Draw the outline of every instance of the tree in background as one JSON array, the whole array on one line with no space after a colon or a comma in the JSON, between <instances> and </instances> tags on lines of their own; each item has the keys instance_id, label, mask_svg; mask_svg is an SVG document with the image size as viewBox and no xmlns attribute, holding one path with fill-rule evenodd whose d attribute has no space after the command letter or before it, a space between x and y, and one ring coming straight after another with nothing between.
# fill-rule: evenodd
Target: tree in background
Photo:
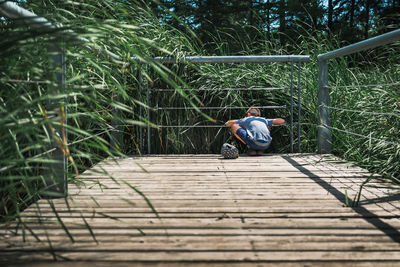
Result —
<instances>
[{"instance_id":1,"label":"tree in background","mask_svg":"<svg viewBox=\"0 0 400 267\"><path fill-rule=\"evenodd\" d=\"M322 31L339 36L340 40L351 43L398 28L399 28L400 0L330 0L326 1L316 0L255 0L251 1L231 0L160 0L158 1L147 1L153 11L160 20L174 27L183 28L182 23L186 23L198 36L202 42L206 44L212 42L217 35L221 42L229 43L231 52L240 50L241 46L232 41L232 36L254 36L255 42L260 32L268 36L279 34L280 45L289 46L296 41L297 36L306 32L313 34ZM220 36L221 29L230 35ZM173 12L176 17L165 11L166 10Z\"/></svg>"}]
</instances>

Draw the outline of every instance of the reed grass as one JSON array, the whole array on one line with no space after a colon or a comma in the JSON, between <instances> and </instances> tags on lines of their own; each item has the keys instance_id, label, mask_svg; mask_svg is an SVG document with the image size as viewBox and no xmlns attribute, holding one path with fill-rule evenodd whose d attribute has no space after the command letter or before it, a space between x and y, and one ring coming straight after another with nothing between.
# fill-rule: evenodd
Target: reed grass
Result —
<instances>
[{"instance_id":1,"label":"reed grass","mask_svg":"<svg viewBox=\"0 0 400 267\"><path fill-rule=\"evenodd\" d=\"M1 188L0 192L2 220L8 220L19 215L22 209L39 198L45 190L44 176L50 162L54 161L48 152L53 138L58 140L69 161L68 179L72 182L76 180L77 174L103 159L114 155L115 151L110 148L114 121L125 126L119 127L125 135L125 142L137 144L137 136L125 134L130 130L149 123L137 111L139 106L146 108L136 75L141 66L131 58L136 57L147 63L149 57L156 55L173 55L168 49L172 47L173 40L169 38L175 30L164 29L145 8L116 1L87 1L83 3L76 1L71 1L55 6L49 0L25 3L27 8L55 23L60 23L64 26L58 31L48 32L31 29L20 20L1 20L1 67L0 124L2 128L0 136L1 168ZM66 52L66 79L65 86L57 92L49 94L49 89L58 86L53 79L49 48L57 46ZM148 68L174 87L182 87L180 80L172 80L168 76L172 75L168 68L149 62ZM63 133L68 132L68 145L47 129L60 128ZM70 34L71 30L82 38L86 38L89 42L79 42ZM106 50L116 53L121 60L116 60L107 56ZM58 102L56 110L50 110L49 102ZM93 47L101 48L100 53L93 53ZM60 118L68 120L67 124L60 123ZM145 79L150 79L147 73L143 72ZM178 37L184 47L184 38ZM61 30L69 30L61 35ZM139 153L136 147L133 153ZM123 151L118 151L119 155L123 155Z\"/></svg>"},{"instance_id":2,"label":"reed grass","mask_svg":"<svg viewBox=\"0 0 400 267\"><path fill-rule=\"evenodd\" d=\"M68 131L68 145L63 144L69 161L68 178L70 182L80 183L76 175L107 157L113 157L116 151L110 147L115 121L122 133L122 150L118 151L118 155L140 154L140 126L151 125L151 153L218 153L223 142L236 142L226 128L160 128L156 125L222 125L226 120L243 117L246 107L254 105L289 105L289 90L273 91L222 91L215 88L290 87L290 64L279 63L257 64L174 64L166 66L149 60L157 55L181 58L191 55L231 55L229 43L222 42L223 29L215 36L213 45L202 44L188 28L183 32L160 23L144 4L130 5L122 1L68 1L56 6L50 0L23 3L30 9L54 22L62 23L64 29L71 30L81 37L88 39L88 43L77 42L67 34L61 40L59 32L34 32L20 21L0 20L1 41L0 124L0 192L2 221L18 218L24 207L39 199L44 187L43 180L46 167L52 160L46 152L53 137L45 128L51 124ZM396 84L400 80L399 49L397 43L365 53L332 61L330 65L330 86L353 86L331 88L331 115L334 153L390 180L394 186L399 186L400 168L399 135L400 85L359 87L366 84ZM302 152L317 152L316 129L318 123L317 88L317 55L343 46L333 37L318 33L298 36L291 47L278 47L272 36L267 37L260 30L255 43L251 36L231 36L231 42L244 49L234 54L249 55L253 54L276 55L297 54L312 55L312 62L301 65L302 119L301 144ZM49 95L48 89L54 82L47 47L59 45L66 53L66 81L63 91ZM274 140L269 152L282 153L289 151L289 127L275 127L272 133ZM61 125L58 114L46 109L48 101L58 101L66 111L67 124ZM289 118L288 110L263 110L263 116ZM111 59L106 53L93 53L93 46L118 54L120 60ZM173 106L187 108L173 112L153 107ZM222 107L218 109L200 112L196 107ZM167 92L157 92L156 88L173 89ZM157 214L149 199L143 196L153 210ZM242 107L237 109L223 109L231 106ZM131 189L140 194L134 184ZM148 99L145 88L151 91ZM237 141L240 150L246 149ZM146 64L139 64L133 57ZM144 137L148 133L144 127ZM216 89L203 91L197 89Z\"/></svg>"}]
</instances>

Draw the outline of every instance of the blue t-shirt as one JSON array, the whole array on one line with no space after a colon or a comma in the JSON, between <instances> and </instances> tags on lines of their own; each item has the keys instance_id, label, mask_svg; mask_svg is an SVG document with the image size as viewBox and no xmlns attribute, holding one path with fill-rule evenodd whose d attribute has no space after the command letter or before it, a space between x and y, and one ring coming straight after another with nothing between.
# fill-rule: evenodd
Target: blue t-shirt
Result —
<instances>
[{"instance_id":1,"label":"blue t-shirt","mask_svg":"<svg viewBox=\"0 0 400 267\"><path fill-rule=\"evenodd\" d=\"M273 119L266 119L266 118L250 116L251 117L247 117L237 120L237 122L241 127L245 129L250 139L251 139L257 142L264 143L270 143L272 140L268 127L273 125L272 124Z\"/></svg>"}]
</instances>

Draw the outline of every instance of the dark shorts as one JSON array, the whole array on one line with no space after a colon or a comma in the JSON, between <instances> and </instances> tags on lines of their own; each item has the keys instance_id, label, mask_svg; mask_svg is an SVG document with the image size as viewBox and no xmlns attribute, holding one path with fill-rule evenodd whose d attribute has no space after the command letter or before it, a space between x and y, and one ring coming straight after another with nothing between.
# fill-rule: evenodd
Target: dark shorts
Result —
<instances>
[{"instance_id":1,"label":"dark shorts","mask_svg":"<svg viewBox=\"0 0 400 267\"><path fill-rule=\"evenodd\" d=\"M256 144L248 135L246 130L242 128L239 128L236 132L236 133L251 149L264 151L265 150L269 147L271 143L265 143L261 145L259 144L261 143Z\"/></svg>"}]
</instances>

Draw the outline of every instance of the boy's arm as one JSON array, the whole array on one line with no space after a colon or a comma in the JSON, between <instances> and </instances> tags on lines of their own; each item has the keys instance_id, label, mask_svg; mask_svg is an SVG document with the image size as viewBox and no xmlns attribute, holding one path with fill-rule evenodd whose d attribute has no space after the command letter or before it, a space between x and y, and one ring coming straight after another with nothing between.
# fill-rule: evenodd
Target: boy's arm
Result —
<instances>
[{"instance_id":1,"label":"boy's arm","mask_svg":"<svg viewBox=\"0 0 400 267\"><path fill-rule=\"evenodd\" d=\"M272 120L272 124L275 125L281 125L285 123L285 120L281 118L276 118Z\"/></svg>"},{"instance_id":2,"label":"boy's arm","mask_svg":"<svg viewBox=\"0 0 400 267\"><path fill-rule=\"evenodd\" d=\"M237 120L230 120L226 122L225 125L225 126L230 127L234 124L238 123L235 121Z\"/></svg>"}]
</instances>

